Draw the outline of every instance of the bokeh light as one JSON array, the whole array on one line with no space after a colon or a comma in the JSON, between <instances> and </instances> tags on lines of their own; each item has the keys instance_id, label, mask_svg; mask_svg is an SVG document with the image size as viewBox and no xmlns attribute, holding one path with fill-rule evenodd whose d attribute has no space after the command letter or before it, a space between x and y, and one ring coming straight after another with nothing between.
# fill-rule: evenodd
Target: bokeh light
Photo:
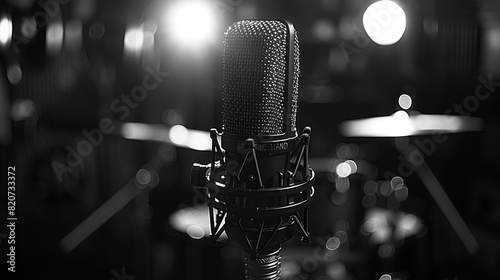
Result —
<instances>
[{"instance_id":1,"label":"bokeh light","mask_svg":"<svg viewBox=\"0 0 500 280\"><path fill-rule=\"evenodd\" d=\"M126 31L124 39L124 47L126 52L132 54L139 54L142 50L144 42L144 33L142 29L138 27L131 27L126 30Z\"/></svg>"},{"instance_id":2,"label":"bokeh light","mask_svg":"<svg viewBox=\"0 0 500 280\"><path fill-rule=\"evenodd\" d=\"M376 43L380 45L390 45L399 41L403 35L406 28L406 16L404 10L394 2L390 1L378 1L369 6L363 15L363 25L366 32L371 39Z\"/></svg>"},{"instance_id":3,"label":"bokeh light","mask_svg":"<svg viewBox=\"0 0 500 280\"><path fill-rule=\"evenodd\" d=\"M146 169L141 169L137 172L136 177L136 181L137 179L138 183L145 185L149 184L149 183L151 180L151 173Z\"/></svg>"},{"instance_id":4,"label":"bokeh light","mask_svg":"<svg viewBox=\"0 0 500 280\"><path fill-rule=\"evenodd\" d=\"M336 166L336 170L335 170L337 174L340 178L344 178L350 175L352 171L351 168L351 166L345 162L342 162Z\"/></svg>"},{"instance_id":5,"label":"bokeh light","mask_svg":"<svg viewBox=\"0 0 500 280\"><path fill-rule=\"evenodd\" d=\"M384 274L380 276L379 280L392 280L392 279L391 275L387 274Z\"/></svg>"},{"instance_id":6,"label":"bokeh light","mask_svg":"<svg viewBox=\"0 0 500 280\"><path fill-rule=\"evenodd\" d=\"M173 143L181 145L181 144L185 144L188 139L189 133L187 129L184 126L180 125L175 125L170 129L169 136L171 140Z\"/></svg>"},{"instance_id":7,"label":"bokeh light","mask_svg":"<svg viewBox=\"0 0 500 280\"><path fill-rule=\"evenodd\" d=\"M398 100L398 103L401 108L406 110L410 108L411 108L412 104L412 100L410 96L406 94L401 94Z\"/></svg>"},{"instance_id":8,"label":"bokeh light","mask_svg":"<svg viewBox=\"0 0 500 280\"><path fill-rule=\"evenodd\" d=\"M61 49L63 44L64 32L62 21L56 21L56 22L49 24L47 28L46 37L46 44L47 52L51 54L57 54Z\"/></svg>"},{"instance_id":9,"label":"bokeh light","mask_svg":"<svg viewBox=\"0 0 500 280\"><path fill-rule=\"evenodd\" d=\"M191 238L196 239L200 239L204 237L205 236L205 232L203 228L201 226L197 225L192 225L187 228L187 233Z\"/></svg>"},{"instance_id":10,"label":"bokeh light","mask_svg":"<svg viewBox=\"0 0 500 280\"><path fill-rule=\"evenodd\" d=\"M207 1L180 1L176 3L176 5L172 6L168 16L168 29L174 40L188 47L197 47L214 37L215 29L215 13L211 4Z\"/></svg>"},{"instance_id":11,"label":"bokeh light","mask_svg":"<svg viewBox=\"0 0 500 280\"><path fill-rule=\"evenodd\" d=\"M328 250L333 251L338 249L341 243L339 238L334 236L334 237L329 238L326 243L326 245L325 245Z\"/></svg>"},{"instance_id":12,"label":"bokeh light","mask_svg":"<svg viewBox=\"0 0 500 280\"><path fill-rule=\"evenodd\" d=\"M12 36L12 23L10 19L6 16L4 14L0 20L0 45L1 47L5 46L9 43L10 43Z\"/></svg>"}]
</instances>

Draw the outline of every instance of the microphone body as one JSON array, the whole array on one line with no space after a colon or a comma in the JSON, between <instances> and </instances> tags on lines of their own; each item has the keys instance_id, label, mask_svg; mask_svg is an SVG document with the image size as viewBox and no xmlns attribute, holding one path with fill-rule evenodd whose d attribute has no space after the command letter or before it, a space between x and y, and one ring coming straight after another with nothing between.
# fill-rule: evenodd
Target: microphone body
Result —
<instances>
[{"instance_id":1,"label":"microphone body","mask_svg":"<svg viewBox=\"0 0 500 280\"><path fill-rule=\"evenodd\" d=\"M205 190L210 213L211 237L214 243L225 230L229 239L242 245L246 253L245 263L247 279L280 279L280 245L292 237L296 228L300 229L303 241L308 242L309 237L308 220L308 205L312 202L314 171L308 167L308 151L311 129L306 126L299 138L296 127L299 69L299 48L297 34L292 24L287 21L271 20L245 20L234 23L226 32L223 51L222 133L211 129L212 147L212 162L208 165L193 164L191 186Z\"/></svg>"}]
</instances>

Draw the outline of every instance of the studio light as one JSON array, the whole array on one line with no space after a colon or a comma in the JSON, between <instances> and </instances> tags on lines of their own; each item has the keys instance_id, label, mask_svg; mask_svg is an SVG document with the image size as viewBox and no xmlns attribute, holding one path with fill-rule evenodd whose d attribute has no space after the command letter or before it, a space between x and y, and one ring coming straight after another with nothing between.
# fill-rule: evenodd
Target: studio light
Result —
<instances>
[{"instance_id":1,"label":"studio light","mask_svg":"<svg viewBox=\"0 0 500 280\"><path fill-rule=\"evenodd\" d=\"M206 42L214 36L215 18L214 10L210 2L204 1L179 1L172 6L167 17L168 21L167 23L169 32L178 43L189 47L196 47Z\"/></svg>"},{"instance_id":2,"label":"studio light","mask_svg":"<svg viewBox=\"0 0 500 280\"><path fill-rule=\"evenodd\" d=\"M0 46L3 47L10 43L12 36L12 23L10 19L10 18L5 15L2 15L0 19Z\"/></svg>"},{"instance_id":3,"label":"studio light","mask_svg":"<svg viewBox=\"0 0 500 280\"><path fill-rule=\"evenodd\" d=\"M399 41L403 35L406 28L406 16L404 10L397 4L391 1L382 0L374 3L369 6L363 15L363 25L366 32L371 39L376 43L380 45L392 45Z\"/></svg>"},{"instance_id":4,"label":"studio light","mask_svg":"<svg viewBox=\"0 0 500 280\"><path fill-rule=\"evenodd\" d=\"M136 54L140 53L142 50L144 42L144 33L142 29L143 28L135 27L131 27L126 30L126 31L124 39L124 46L125 50L127 53Z\"/></svg>"}]
</instances>

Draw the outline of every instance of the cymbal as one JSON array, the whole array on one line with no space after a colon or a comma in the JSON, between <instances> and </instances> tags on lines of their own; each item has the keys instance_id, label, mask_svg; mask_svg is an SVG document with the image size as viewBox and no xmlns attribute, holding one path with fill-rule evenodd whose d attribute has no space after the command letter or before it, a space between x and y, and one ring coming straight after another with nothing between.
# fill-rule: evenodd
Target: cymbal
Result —
<instances>
[{"instance_id":1,"label":"cymbal","mask_svg":"<svg viewBox=\"0 0 500 280\"><path fill-rule=\"evenodd\" d=\"M162 124L157 124L135 123L130 122L118 124L119 129L117 129L115 134L126 139L135 140L168 143L178 147L186 148L199 151L212 151L212 141L210 137L210 132L198 130L189 129L181 125L175 125L170 127Z\"/></svg>"},{"instance_id":2,"label":"cymbal","mask_svg":"<svg viewBox=\"0 0 500 280\"><path fill-rule=\"evenodd\" d=\"M479 131L483 130L483 118L448 115L426 114L414 113L410 115L404 111L399 111L389 116L376 117L345 121L340 124L339 128L341 135L349 137L397 137L423 135L427 135L435 133L455 133L473 131Z\"/></svg>"}]
</instances>

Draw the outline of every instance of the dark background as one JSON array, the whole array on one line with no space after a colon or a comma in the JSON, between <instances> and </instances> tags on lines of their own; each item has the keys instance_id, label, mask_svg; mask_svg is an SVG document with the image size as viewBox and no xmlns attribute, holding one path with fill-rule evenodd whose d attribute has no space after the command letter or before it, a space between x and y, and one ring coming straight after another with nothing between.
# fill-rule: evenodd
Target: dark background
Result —
<instances>
[{"instance_id":1,"label":"dark background","mask_svg":"<svg viewBox=\"0 0 500 280\"><path fill-rule=\"evenodd\" d=\"M497 175L500 171L500 135L498 86L500 79L500 2L495 0L417 1L399 1L407 16L407 28L401 40L394 45L380 46L369 40L362 26L362 14L371 1L354 0L276 1L209 1L215 14L215 29L210 41L195 50L178 43L164 24L177 1L107 1L87 0L47 1L3 1L0 12L11 17L14 37L0 52L0 135L2 147L2 174L10 166L16 166L16 276L21 278L72 279L244 279L241 248L227 242L211 247L207 239L196 240L173 226L169 217L182 209L189 210L199 203L190 186L189 174L193 162L209 163L211 153L177 146L170 142L126 139L121 123L159 124L167 130L176 125L203 131L221 127L222 43L225 29L235 21L248 18L277 18L290 20L299 32L301 59L298 127L311 126L313 130L310 157L311 164L317 173L315 201L310 211L312 244L302 244L295 239L283 244L282 279L473 279L498 277L500 264L500 187ZM454 109L458 105L473 109L465 113L484 119L484 130L450 134L429 153L424 153L426 163L441 184L426 186L416 171L402 172L399 147L433 139L430 135L402 137L343 137L338 127L345 120L390 115L399 110L397 99L403 92L413 98L412 113L466 115ZM479 244L477 252L469 252L426 187L444 189ZM102 119L110 119L117 128L111 133L104 133L101 140L76 166L59 177L53 162L67 164L71 153L85 138L83 131L95 131ZM142 84L148 70L157 68L170 74L127 114L112 109L112 103ZM366 230L368 213L378 213L379 217L399 217L416 218L416 231L400 239L395 235L399 225L390 225L386 230L387 238L378 242ZM131 199L114 199L105 212L95 215L104 223L74 248L65 251L62 239L120 190ZM129 53L123 43L126 30L146 22L157 24L154 42L136 53ZM406 199L398 202L394 193L383 189L394 176L402 176L409 193ZM496 82L489 98L468 104L480 83L479 76ZM349 158L357 163L359 172L343 179L335 173L335 165ZM0 245L3 261L8 252L7 229L2 227ZM339 248L328 250L330 237L340 237ZM64 38L60 43L50 35L61 26ZM145 169L152 180L146 187L139 184ZM6 263L2 261L2 273L13 278ZM2 221L6 221L7 205L2 203ZM2 201L7 201L7 187L1 191ZM342 46L352 46L347 57ZM53 14L45 9L58 6Z\"/></svg>"}]
</instances>

